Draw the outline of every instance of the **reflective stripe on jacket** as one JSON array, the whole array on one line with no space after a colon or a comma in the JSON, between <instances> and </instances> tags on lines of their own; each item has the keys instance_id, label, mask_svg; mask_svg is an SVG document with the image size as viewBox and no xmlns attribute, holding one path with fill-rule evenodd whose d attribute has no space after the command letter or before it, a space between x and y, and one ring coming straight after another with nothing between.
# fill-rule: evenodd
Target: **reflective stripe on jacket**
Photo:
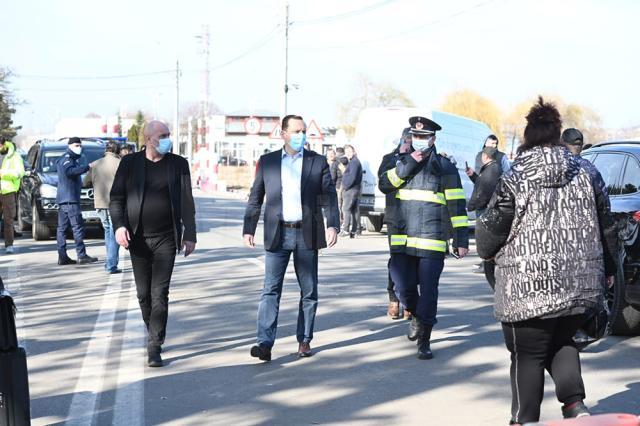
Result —
<instances>
[{"instance_id":1,"label":"reflective stripe on jacket","mask_svg":"<svg viewBox=\"0 0 640 426\"><path fill-rule=\"evenodd\" d=\"M387 195L387 204L385 213L389 236L391 253L398 252L420 257L443 256L447 249L447 241L452 232L455 247L468 247L468 221L465 197L458 171L449 160L437 154L435 146L424 161L417 163L409 153L394 155L395 165L390 161L391 157L386 157L379 171L379 189Z\"/></svg>"}]
</instances>

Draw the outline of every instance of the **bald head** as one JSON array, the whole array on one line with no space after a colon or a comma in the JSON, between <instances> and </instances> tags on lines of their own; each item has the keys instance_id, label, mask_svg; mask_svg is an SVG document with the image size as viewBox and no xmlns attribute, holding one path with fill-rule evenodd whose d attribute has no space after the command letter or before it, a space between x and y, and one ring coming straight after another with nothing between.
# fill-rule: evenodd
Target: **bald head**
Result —
<instances>
[{"instance_id":1,"label":"bald head","mask_svg":"<svg viewBox=\"0 0 640 426\"><path fill-rule=\"evenodd\" d=\"M146 124L145 123L143 134L144 134L145 144L147 148L157 152L157 149L160 139L167 138L171 135L168 126L164 123L157 120L153 120Z\"/></svg>"}]
</instances>

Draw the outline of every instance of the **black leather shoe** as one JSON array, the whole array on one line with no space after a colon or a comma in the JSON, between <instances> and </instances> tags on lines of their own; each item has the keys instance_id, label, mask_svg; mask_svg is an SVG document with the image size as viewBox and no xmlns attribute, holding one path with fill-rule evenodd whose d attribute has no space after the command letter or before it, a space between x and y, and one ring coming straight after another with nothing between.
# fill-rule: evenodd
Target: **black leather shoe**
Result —
<instances>
[{"instance_id":1,"label":"black leather shoe","mask_svg":"<svg viewBox=\"0 0 640 426\"><path fill-rule=\"evenodd\" d=\"M115 269L107 272L109 273L107 274L117 274L122 273L122 270L120 269Z\"/></svg>"},{"instance_id":2,"label":"black leather shoe","mask_svg":"<svg viewBox=\"0 0 640 426\"><path fill-rule=\"evenodd\" d=\"M418 358L422 360L433 359L433 354L430 348L430 338L431 334L432 326L428 326L424 325L422 332L418 339Z\"/></svg>"},{"instance_id":3,"label":"black leather shoe","mask_svg":"<svg viewBox=\"0 0 640 426\"><path fill-rule=\"evenodd\" d=\"M413 316L409 325L409 331L407 335L407 337L410 341L414 341L418 339L418 338L422 333L424 328L422 324L418 319L416 316Z\"/></svg>"},{"instance_id":4,"label":"black leather shoe","mask_svg":"<svg viewBox=\"0 0 640 426\"><path fill-rule=\"evenodd\" d=\"M85 255L85 256L78 258L78 263L81 264L88 264L97 262L99 260L95 257L89 256L90 255Z\"/></svg>"},{"instance_id":5,"label":"black leather shoe","mask_svg":"<svg viewBox=\"0 0 640 426\"><path fill-rule=\"evenodd\" d=\"M256 345L251 348L250 353L252 357L258 358L263 361L271 361L271 349L261 345Z\"/></svg>"},{"instance_id":6,"label":"black leather shoe","mask_svg":"<svg viewBox=\"0 0 640 426\"><path fill-rule=\"evenodd\" d=\"M565 406L562 407L562 413L564 418L576 418L583 417L591 415L584 403L581 401L578 402L569 406L572 408L568 408Z\"/></svg>"},{"instance_id":7,"label":"black leather shoe","mask_svg":"<svg viewBox=\"0 0 640 426\"><path fill-rule=\"evenodd\" d=\"M78 263L74 260L68 257L64 258L59 258L58 261L58 265L68 265L74 264Z\"/></svg>"}]
</instances>

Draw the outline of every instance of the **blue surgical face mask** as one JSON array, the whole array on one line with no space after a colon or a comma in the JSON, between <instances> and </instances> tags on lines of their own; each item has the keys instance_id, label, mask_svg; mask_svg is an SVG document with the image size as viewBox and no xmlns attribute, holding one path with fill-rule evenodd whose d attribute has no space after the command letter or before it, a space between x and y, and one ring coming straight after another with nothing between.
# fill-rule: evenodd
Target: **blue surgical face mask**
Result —
<instances>
[{"instance_id":1,"label":"blue surgical face mask","mask_svg":"<svg viewBox=\"0 0 640 426\"><path fill-rule=\"evenodd\" d=\"M296 134L292 134L290 140L289 144L292 149L298 152L300 152L304 146L304 145L306 141L306 134L302 133L294 133Z\"/></svg>"},{"instance_id":2,"label":"blue surgical face mask","mask_svg":"<svg viewBox=\"0 0 640 426\"><path fill-rule=\"evenodd\" d=\"M423 151L429 148L429 139L423 139L413 138L412 143L413 148L417 151Z\"/></svg>"},{"instance_id":3,"label":"blue surgical face mask","mask_svg":"<svg viewBox=\"0 0 640 426\"><path fill-rule=\"evenodd\" d=\"M162 138L164 139L159 139L159 142L157 147L156 148L157 151L162 155L166 154L171 151L172 147L172 142L170 138Z\"/></svg>"}]
</instances>

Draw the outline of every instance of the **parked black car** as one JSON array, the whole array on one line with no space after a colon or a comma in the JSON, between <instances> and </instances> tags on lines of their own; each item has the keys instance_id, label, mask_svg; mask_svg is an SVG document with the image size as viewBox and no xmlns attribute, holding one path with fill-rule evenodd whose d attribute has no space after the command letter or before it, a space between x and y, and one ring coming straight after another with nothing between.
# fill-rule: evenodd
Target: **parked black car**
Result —
<instances>
[{"instance_id":1,"label":"parked black car","mask_svg":"<svg viewBox=\"0 0 640 426\"><path fill-rule=\"evenodd\" d=\"M596 166L607 185L612 209L618 225L620 243L618 257L621 265L616 276L614 287L608 291L608 299L610 310L610 326L613 334L623 335L640 334L640 146L640 142L607 142L598 144L584 151L582 155Z\"/></svg>"},{"instance_id":2,"label":"parked black car","mask_svg":"<svg viewBox=\"0 0 640 426\"><path fill-rule=\"evenodd\" d=\"M67 138L57 141L39 140L29 150L27 156L28 168L23 179L18 200L18 227L22 230L32 229L32 235L35 240L43 240L55 236L55 230L57 226L57 213L58 207L56 201L58 177L56 161L67 151ZM86 226L100 226L100 222L94 208L92 188L83 188L81 195L81 207ZM105 147L104 142L98 139L89 138L83 140L83 150L81 160L88 163L95 161L104 155Z\"/></svg>"}]
</instances>

